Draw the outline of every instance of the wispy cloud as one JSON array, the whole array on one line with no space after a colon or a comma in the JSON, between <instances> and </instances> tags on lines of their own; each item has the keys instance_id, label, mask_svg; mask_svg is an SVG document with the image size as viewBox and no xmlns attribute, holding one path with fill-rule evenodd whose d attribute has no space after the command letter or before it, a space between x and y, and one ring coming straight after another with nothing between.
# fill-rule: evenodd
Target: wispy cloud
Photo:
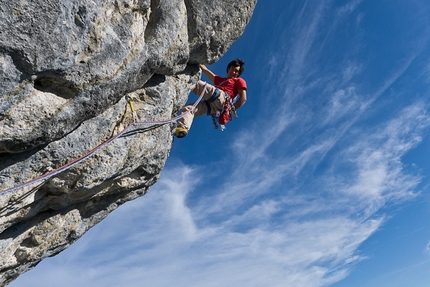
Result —
<instances>
[{"instance_id":1,"label":"wispy cloud","mask_svg":"<svg viewBox=\"0 0 430 287\"><path fill-rule=\"evenodd\" d=\"M79 241L69 249L63 257L68 259L58 262L44 261L39 269L44 278L50 277L50 283L40 277L45 286L74 286L79 283L85 286L139 286L143 284L151 286L245 286L286 286L324 286L342 279L348 274L348 267L366 257L358 251L359 246L380 227L385 218L376 213L387 201L409 197L420 179L406 174L402 169L401 156L420 141L420 130L429 125L429 119L419 104L404 109L390 121L375 128L370 134L368 130L355 131L359 138L340 149L338 159L315 175L309 183L287 190L275 183L289 178L287 168L282 161L273 161L274 166L264 165L260 174L253 172L248 176L246 168L235 174L240 180L228 178L214 186L218 194L190 203L189 199L195 192L204 198L206 193L215 194L197 179L204 178L204 169L197 167L192 168L182 165L164 171L159 182L145 197L123 206L87 234L88 240ZM283 170L268 179L264 171L275 171L279 169ZM249 197L248 190L261 193ZM228 200L229 196L238 198L233 203ZM246 180L252 184L243 189ZM298 154L295 159L302 158L303 154ZM338 171L345 168L348 173ZM261 181L261 185L251 186ZM214 210L211 205L219 207Z\"/></svg>"}]
</instances>

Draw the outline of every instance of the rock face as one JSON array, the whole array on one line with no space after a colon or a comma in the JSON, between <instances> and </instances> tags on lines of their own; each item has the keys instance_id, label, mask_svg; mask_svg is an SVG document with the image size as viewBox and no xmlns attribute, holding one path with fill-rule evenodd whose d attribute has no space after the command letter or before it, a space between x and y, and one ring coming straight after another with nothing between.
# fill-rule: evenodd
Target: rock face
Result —
<instances>
[{"instance_id":1,"label":"rock face","mask_svg":"<svg viewBox=\"0 0 430 287\"><path fill-rule=\"evenodd\" d=\"M170 151L175 123L160 125L136 125L85 160L57 174L12 191L12 187L39 177L79 158L122 131L136 120L149 122L172 118L186 101L192 85L199 79L200 72L196 63L212 63L218 60L242 33L251 16L257 0L67 0L11 1L1 0L0 11L0 249L0 285L4 286L48 256L52 256L64 250L121 204L145 194L150 186L156 182ZM130 99L136 112L132 112Z\"/></svg>"}]
</instances>

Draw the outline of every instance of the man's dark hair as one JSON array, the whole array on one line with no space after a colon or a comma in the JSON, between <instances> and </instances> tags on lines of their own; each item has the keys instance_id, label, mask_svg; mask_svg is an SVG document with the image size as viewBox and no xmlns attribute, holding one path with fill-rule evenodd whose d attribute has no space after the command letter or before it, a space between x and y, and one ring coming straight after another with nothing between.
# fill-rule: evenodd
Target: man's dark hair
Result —
<instances>
[{"instance_id":1,"label":"man's dark hair","mask_svg":"<svg viewBox=\"0 0 430 287\"><path fill-rule=\"evenodd\" d=\"M238 58L234 60L229 63L227 67L227 74L228 72L228 71L231 66L236 67L240 67L239 73L238 76L239 76L243 73L244 69L245 63L244 61Z\"/></svg>"}]
</instances>

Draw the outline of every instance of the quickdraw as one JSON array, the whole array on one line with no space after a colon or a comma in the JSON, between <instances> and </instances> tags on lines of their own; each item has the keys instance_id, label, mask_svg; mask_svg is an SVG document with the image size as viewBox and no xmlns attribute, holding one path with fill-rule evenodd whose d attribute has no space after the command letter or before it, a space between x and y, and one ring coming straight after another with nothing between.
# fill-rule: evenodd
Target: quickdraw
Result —
<instances>
[{"instance_id":1,"label":"quickdraw","mask_svg":"<svg viewBox=\"0 0 430 287\"><path fill-rule=\"evenodd\" d=\"M222 110L218 112L214 115L212 115L212 121L215 129L218 129L219 126L222 132L226 129L225 125L230 121L232 121L234 115L234 118L238 118L238 116L234 105L233 100L227 92L223 91L225 94L226 101ZM219 97L219 87L220 87L230 79L227 79L220 83L221 84L216 85L217 89L214 94L218 91L217 97L218 95ZM207 104L209 108L208 111L208 116L210 113L210 106ZM213 95L211 98L212 99Z\"/></svg>"},{"instance_id":2,"label":"quickdraw","mask_svg":"<svg viewBox=\"0 0 430 287\"><path fill-rule=\"evenodd\" d=\"M220 127L220 130L223 131L226 129L225 125L234 118L238 118L238 117L233 101L230 96L226 93L226 101L223 110L222 110L214 115L212 115L212 121L215 129L219 129L217 128Z\"/></svg>"}]
</instances>

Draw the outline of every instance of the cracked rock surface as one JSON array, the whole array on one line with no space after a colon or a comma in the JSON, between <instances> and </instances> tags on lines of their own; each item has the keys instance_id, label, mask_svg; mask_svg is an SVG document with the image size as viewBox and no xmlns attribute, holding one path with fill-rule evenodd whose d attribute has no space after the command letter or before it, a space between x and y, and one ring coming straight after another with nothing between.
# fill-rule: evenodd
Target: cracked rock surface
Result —
<instances>
[{"instance_id":1,"label":"cracked rock surface","mask_svg":"<svg viewBox=\"0 0 430 287\"><path fill-rule=\"evenodd\" d=\"M212 63L218 60L242 33L250 19L257 0L55 0L26 0L12 1L0 0L0 192L29 181L72 162L133 124L136 119L147 122L169 119L185 104L192 86L201 77L197 63ZM64 171L19 189L0 194L0 286L4 286L45 258L56 254L67 248L87 231L123 203L144 195L157 180L168 156L173 140L172 134L175 126L173 122L165 125L135 126L92 156ZM133 102L136 113L132 112L129 100Z\"/></svg>"}]
</instances>

